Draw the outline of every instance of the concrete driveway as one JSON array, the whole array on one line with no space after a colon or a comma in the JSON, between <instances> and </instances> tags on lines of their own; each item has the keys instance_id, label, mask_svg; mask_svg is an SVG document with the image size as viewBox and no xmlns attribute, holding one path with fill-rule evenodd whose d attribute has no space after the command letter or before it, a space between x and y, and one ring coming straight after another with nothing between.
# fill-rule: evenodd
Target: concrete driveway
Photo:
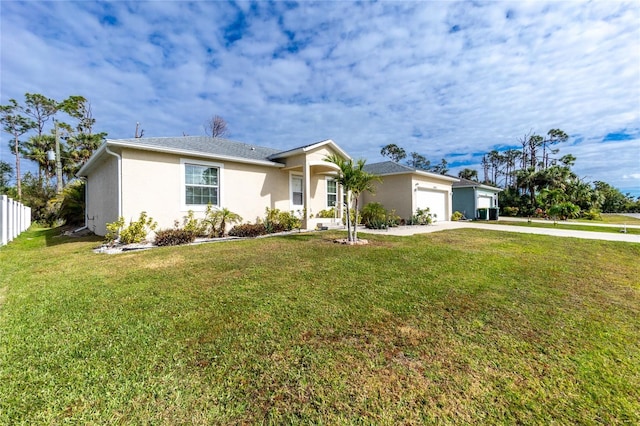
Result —
<instances>
[{"instance_id":1,"label":"concrete driveway","mask_svg":"<svg viewBox=\"0 0 640 426\"><path fill-rule=\"evenodd\" d=\"M640 235L629 234L620 232L616 233L612 233L559 229L503 225L487 222L465 221L457 222L438 222L432 225L418 226L401 226L384 230L375 230L360 228L358 233L381 234L401 236L405 236L446 230L451 229L471 228L510 232L524 233L577 238L640 243ZM619 229L623 229L623 225L608 225ZM627 228L640 228L637 224L636 226L627 226ZM601 224L594 224L594 226L604 226ZM581 226L585 223L579 223Z\"/></svg>"}]
</instances>

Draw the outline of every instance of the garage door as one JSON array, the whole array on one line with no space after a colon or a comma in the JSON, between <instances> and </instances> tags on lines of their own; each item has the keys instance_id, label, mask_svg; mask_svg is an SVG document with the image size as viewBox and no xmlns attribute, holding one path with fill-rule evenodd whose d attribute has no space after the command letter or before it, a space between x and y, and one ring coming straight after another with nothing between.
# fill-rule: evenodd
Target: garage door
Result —
<instances>
[{"instance_id":1,"label":"garage door","mask_svg":"<svg viewBox=\"0 0 640 426\"><path fill-rule=\"evenodd\" d=\"M430 209L430 213L437 215L436 220L439 221L448 221L449 219L446 214L447 198L447 194L446 192L418 189L417 194L417 208L423 209L428 207Z\"/></svg>"},{"instance_id":2,"label":"garage door","mask_svg":"<svg viewBox=\"0 0 640 426\"><path fill-rule=\"evenodd\" d=\"M478 203L477 208L488 208L492 207L492 202L493 198L491 197L479 196L478 199Z\"/></svg>"}]
</instances>

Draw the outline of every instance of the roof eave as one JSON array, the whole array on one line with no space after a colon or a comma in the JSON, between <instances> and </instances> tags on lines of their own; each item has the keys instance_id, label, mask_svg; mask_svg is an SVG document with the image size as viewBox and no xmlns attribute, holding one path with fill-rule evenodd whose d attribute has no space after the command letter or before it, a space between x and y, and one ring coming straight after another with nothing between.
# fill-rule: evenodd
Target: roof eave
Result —
<instances>
[{"instance_id":1,"label":"roof eave","mask_svg":"<svg viewBox=\"0 0 640 426\"><path fill-rule=\"evenodd\" d=\"M280 158L285 158L296 155L305 153L325 145L330 144L334 147L335 150L339 152L342 156L348 160L352 158L331 139L329 139L310 145L302 147L287 151L284 151L267 157L271 159Z\"/></svg>"}]
</instances>

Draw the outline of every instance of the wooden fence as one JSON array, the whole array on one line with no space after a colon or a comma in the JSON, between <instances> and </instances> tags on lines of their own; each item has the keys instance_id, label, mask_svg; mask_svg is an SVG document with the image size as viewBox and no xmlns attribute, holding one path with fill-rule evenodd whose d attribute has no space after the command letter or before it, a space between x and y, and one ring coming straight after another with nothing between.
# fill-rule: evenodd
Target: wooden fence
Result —
<instances>
[{"instance_id":1,"label":"wooden fence","mask_svg":"<svg viewBox=\"0 0 640 426\"><path fill-rule=\"evenodd\" d=\"M15 238L22 232L29 228L31 224L31 208L24 205L4 195L0 195L0 246L6 245Z\"/></svg>"}]
</instances>

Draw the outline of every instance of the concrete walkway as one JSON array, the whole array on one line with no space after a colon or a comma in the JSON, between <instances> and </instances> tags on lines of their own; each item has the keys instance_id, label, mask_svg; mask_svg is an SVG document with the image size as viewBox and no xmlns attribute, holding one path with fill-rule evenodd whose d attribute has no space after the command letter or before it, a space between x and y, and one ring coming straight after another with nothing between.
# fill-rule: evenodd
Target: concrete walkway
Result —
<instances>
[{"instance_id":1,"label":"concrete walkway","mask_svg":"<svg viewBox=\"0 0 640 426\"><path fill-rule=\"evenodd\" d=\"M432 225L418 226L401 226L384 230L375 230L359 228L358 234L376 234L402 236L441 231L451 229L471 228L510 232L535 234L555 236L560 237L569 237L587 239L640 243L640 235L636 235L624 233L612 233L585 231L562 229L502 225L489 222L463 221L457 222L438 222ZM581 223L561 222L564 224L575 224L584 225ZM623 225L610 225L622 229ZM637 224L636 226L627 226L627 228L638 228ZM544 223L549 223L549 221L541 221Z\"/></svg>"}]
</instances>

